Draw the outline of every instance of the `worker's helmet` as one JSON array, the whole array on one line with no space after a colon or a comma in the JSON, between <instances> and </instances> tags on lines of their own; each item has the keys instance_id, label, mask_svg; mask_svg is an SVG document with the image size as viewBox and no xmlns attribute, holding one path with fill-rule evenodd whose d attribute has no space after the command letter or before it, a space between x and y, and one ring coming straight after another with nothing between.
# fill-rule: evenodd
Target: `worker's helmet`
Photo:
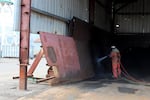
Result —
<instances>
[{"instance_id":1,"label":"worker's helmet","mask_svg":"<svg viewBox=\"0 0 150 100\"><path fill-rule=\"evenodd\" d=\"M111 46L111 49L115 49L117 47L115 46Z\"/></svg>"}]
</instances>

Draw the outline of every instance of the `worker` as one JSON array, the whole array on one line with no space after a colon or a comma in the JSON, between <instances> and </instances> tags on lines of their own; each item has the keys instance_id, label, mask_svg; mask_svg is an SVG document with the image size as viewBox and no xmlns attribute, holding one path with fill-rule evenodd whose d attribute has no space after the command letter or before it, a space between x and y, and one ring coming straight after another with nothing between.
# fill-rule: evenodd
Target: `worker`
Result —
<instances>
[{"instance_id":1,"label":"worker","mask_svg":"<svg viewBox=\"0 0 150 100\"><path fill-rule=\"evenodd\" d=\"M120 60L121 56L120 55L120 51L115 47L117 46L111 46L112 51L111 49L110 57L112 61L112 67L113 77L117 79L121 76L121 71L120 64Z\"/></svg>"}]
</instances>

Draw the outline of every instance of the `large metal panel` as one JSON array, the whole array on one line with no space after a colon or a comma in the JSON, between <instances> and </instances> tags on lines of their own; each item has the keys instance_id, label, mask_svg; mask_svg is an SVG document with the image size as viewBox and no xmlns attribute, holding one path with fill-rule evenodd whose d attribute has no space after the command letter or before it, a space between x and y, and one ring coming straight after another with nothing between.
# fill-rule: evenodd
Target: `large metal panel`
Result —
<instances>
[{"instance_id":1,"label":"large metal panel","mask_svg":"<svg viewBox=\"0 0 150 100\"><path fill-rule=\"evenodd\" d=\"M65 82L78 80L83 78L80 77L81 73L80 68L79 59L78 55L75 41L70 37L67 37L59 35L51 34L43 32L40 32L40 35L42 44L44 51L45 56L47 60L49 66L55 66L55 67L57 71L54 71L54 76L55 74L56 79L58 82L61 81Z\"/></svg>"},{"instance_id":2,"label":"large metal panel","mask_svg":"<svg viewBox=\"0 0 150 100\"><path fill-rule=\"evenodd\" d=\"M69 26L70 30L70 35L76 40L86 41L91 40L91 29L92 25L91 25L88 23L87 23L84 21L75 17L71 20L70 24L70 28Z\"/></svg>"},{"instance_id":3,"label":"large metal panel","mask_svg":"<svg viewBox=\"0 0 150 100\"><path fill-rule=\"evenodd\" d=\"M70 27L71 29L70 28L73 37L76 43L78 53L79 57L80 64L81 68L81 76L83 79L88 78L93 76L94 74L93 68L94 68L92 61L91 53L90 50L91 50L90 46L91 34L95 34L90 32L92 31L91 30L92 26L89 24L77 18L73 18L73 19L71 23L73 27L74 28Z\"/></svg>"}]
</instances>

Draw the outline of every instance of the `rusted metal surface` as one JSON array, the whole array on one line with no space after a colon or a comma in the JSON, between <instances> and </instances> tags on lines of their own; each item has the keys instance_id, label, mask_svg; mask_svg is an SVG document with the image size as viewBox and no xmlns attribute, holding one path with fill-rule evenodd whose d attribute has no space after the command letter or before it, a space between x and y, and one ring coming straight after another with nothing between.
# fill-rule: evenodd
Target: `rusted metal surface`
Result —
<instances>
[{"instance_id":1,"label":"rusted metal surface","mask_svg":"<svg viewBox=\"0 0 150 100\"><path fill-rule=\"evenodd\" d=\"M11 79L19 79L21 77L17 76L15 76ZM33 78L33 76L29 75L31 76L27 76L27 78ZM35 77L34 76L34 78L35 78Z\"/></svg>"},{"instance_id":2,"label":"rusted metal surface","mask_svg":"<svg viewBox=\"0 0 150 100\"><path fill-rule=\"evenodd\" d=\"M79 19L74 17L72 20L73 21L69 24L73 26L69 27L71 33L69 33L73 35L72 36L74 39L75 40L78 53L79 57L79 60L81 68L81 76L83 79L91 77L94 75L94 71L93 70L94 66L93 64L90 50L91 50L90 46L91 38L91 34L95 34L96 33L92 33L92 26L89 24Z\"/></svg>"},{"instance_id":3,"label":"rusted metal surface","mask_svg":"<svg viewBox=\"0 0 150 100\"><path fill-rule=\"evenodd\" d=\"M80 77L80 68L79 59L75 42L71 37L61 36L63 35L58 35L42 32L40 32L40 36L42 44L44 51L45 56L47 60L49 66L53 66L54 68L54 75L58 80L56 81L71 81L78 80Z\"/></svg>"},{"instance_id":4,"label":"rusted metal surface","mask_svg":"<svg viewBox=\"0 0 150 100\"><path fill-rule=\"evenodd\" d=\"M43 54L43 50L42 48L36 57L33 63L28 72L28 76L33 76L33 73L40 61L44 53Z\"/></svg>"},{"instance_id":5,"label":"rusted metal surface","mask_svg":"<svg viewBox=\"0 0 150 100\"><path fill-rule=\"evenodd\" d=\"M48 80L56 78L53 76L52 77L48 77L43 79L39 79L35 82L37 83L44 82Z\"/></svg>"},{"instance_id":6,"label":"rusted metal surface","mask_svg":"<svg viewBox=\"0 0 150 100\"><path fill-rule=\"evenodd\" d=\"M91 28L92 26L88 23L82 20L75 17L74 17L70 23L69 30L72 37L76 40L83 41L87 41L91 40Z\"/></svg>"},{"instance_id":7,"label":"rusted metal surface","mask_svg":"<svg viewBox=\"0 0 150 100\"><path fill-rule=\"evenodd\" d=\"M27 88L27 69L29 54L29 47L30 31L30 16L31 0L21 0L21 16L20 31L20 59L19 57L20 63L20 73L19 88L21 90L26 90Z\"/></svg>"},{"instance_id":8,"label":"rusted metal surface","mask_svg":"<svg viewBox=\"0 0 150 100\"><path fill-rule=\"evenodd\" d=\"M92 59L90 49L89 43L86 41L81 41L75 40L77 47L78 54L79 56L79 60L81 68L81 76L79 76L83 79L85 79L90 78L94 76L94 71L93 70L94 66L92 62Z\"/></svg>"}]
</instances>

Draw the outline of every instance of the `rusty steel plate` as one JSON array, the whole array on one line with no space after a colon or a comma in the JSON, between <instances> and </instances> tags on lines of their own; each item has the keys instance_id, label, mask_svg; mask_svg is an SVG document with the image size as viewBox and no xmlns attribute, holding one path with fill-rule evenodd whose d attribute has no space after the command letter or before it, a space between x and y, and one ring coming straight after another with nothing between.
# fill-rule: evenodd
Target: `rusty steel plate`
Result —
<instances>
[{"instance_id":1,"label":"rusty steel plate","mask_svg":"<svg viewBox=\"0 0 150 100\"><path fill-rule=\"evenodd\" d=\"M49 66L55 66L57 70L56 73L54 70L55 77L61 79L70 80L74 80L74 78L79 78L80 76L80 66L79 59L75 42L73 39L73 38L60 35L56 35L51 33L41 32L39 32L45 56Z\"/></svg>"}]
</instances>

